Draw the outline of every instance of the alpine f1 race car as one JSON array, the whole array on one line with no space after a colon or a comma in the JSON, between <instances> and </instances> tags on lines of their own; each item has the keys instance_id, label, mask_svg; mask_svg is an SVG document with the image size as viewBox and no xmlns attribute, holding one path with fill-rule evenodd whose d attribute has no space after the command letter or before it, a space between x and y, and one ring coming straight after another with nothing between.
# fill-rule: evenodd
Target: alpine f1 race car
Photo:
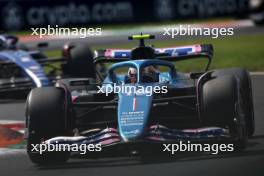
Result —
<instances>
[{"instance_id":1,"label":"alpine f1 race car","mask_svg":"<svg viewBox=\"0 0 264 176\"><path fill-rule=\"evenodd\" d=\"M18 42L18 37L6 34L1 34L0 37L0 90L1 98L10 97L17 98L22 95L22 97L28 94L31 89L35 87L40 87L53 85L54 82L62 77L66 77L71 76L71 77L84 75L81 69L87 64L82 62L84 58L79 57L80 51L85 52L80 54L86 55L85 60L86 63L86 57L94 57L90 54L93 54L91 50L86 45L77 46L71 43L64 45L63 49L63 53L62 57L58 58L49 58L43 53L42 48L48 45L45 43L39 43L38 45L40 49L36 51L29 51L26 45ZM59 63L56 67L53 63Z\"/></svg>"},{"instance_id":2,"label":"alpine f1 race car","mask_svg":"<svg viewBox=\"0 0 264 176\"><path fill-rule=\"evenodd\" d=\"M153 39L154 35L131 35L129 39L139 40L139 45L131 50L121 49L97 50L92 63L87 69L95 73L87 77L71 78L58 80L54 87L46 87L34 88L30 93L26 101L27 152L32 162L38 164L49 164L67 161L72 150L54 151L39 153L37 144L53 145L88 145L93 144L101 147L100 152L89 152L88 157L99 157L109 154L113 156L121 154L128 154L136 150L139 154L145 150L152 151L157 148L161 150L161 144L168 143L176 143L180 141L204 143L233 143L236 152L246 148L248 137L253 135L255 127L253 109L251 83L251 78L246 70L239 68L234 68L214 70L208 70L213 56L213 48L211 44L201 44L189 46L162 48L155 48L144 44L145 39ZM176 70L178 61L203 58L208 58L208 63L203 72L195 72L185 73Z\"/></svg>"}]
</instances>

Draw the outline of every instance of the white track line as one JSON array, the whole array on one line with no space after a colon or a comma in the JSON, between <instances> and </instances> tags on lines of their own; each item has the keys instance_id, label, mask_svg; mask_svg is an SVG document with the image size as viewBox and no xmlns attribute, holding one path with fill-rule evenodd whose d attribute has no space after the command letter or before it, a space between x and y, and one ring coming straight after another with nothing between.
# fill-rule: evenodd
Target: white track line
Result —
<instances>
[{"instance_id":1,"label":"white track line","mask_svg":"<svg viewBox=\"0 0 264 176\"><path fill-rule=\"evenodd\" d=\"M264 75L264 72L250 72L250 75L254 75L252 76L257 75Z\"/></svg>"},{"instance_id":2,"label":"white track line","mask_svg":"<svg viewBox=\"0 0 264 176\"><path fill-rule=\"evenodd\" d=\"M24 155L26 154L26 150L24 149L14 149L4 148L0 148L0 158L10 157L11 156Z\"/></svg>"},{"instance_id":3,"label":"white track line","mask_svg":"<svg viewBox=\"0 0 264 176\"><path fill-rule=\"evenodd\" d=\"M8 124L24 124L25 122L24 121L12 120L0 120L0 125L3 124L3 125Z\"/></svg>"}]
</instances>

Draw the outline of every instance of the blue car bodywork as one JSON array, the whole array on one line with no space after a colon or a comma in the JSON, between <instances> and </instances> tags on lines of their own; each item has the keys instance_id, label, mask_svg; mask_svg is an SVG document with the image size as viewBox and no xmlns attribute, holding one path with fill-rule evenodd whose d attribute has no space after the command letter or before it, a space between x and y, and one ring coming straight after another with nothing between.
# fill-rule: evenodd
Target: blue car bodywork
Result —
<instances>
[{"instance_id":1,"label":"blue car bodywork","mask_svg":"<svg viewBox=\"0 0 264 176\"><path fill-rule=\"evenodd\" d=\"M6 34L1 34L0 37L0 88L1 98L7 97L10 98L20 98L20 94L24 98L25 93L27 94L32 88L39 87L44 87L54 85L52 84L65 73L59 68L52 65L52 63L58 62L62 63L66 60L63 58L48 58L42 51L41 47L45 47L49 45L46 43L38 43L39 50L29 50L26 45L18 42L18 37ZM48 68L45 73L45 67Z\"/></svg>"},{"instance_id":2,"label":"blue car bodywork","mask_svg":"<svg viewBox=\"0 0 264 176\"><path fill-rule=\"evenodd\" d=\"M201 46L194 45L194 46L158 49L155 51L165 53L170 57L159 59L136 59L132 60L127 58L131 57L131 50L106 50L104 57L111 56L111 58L107 58L102 61L107 62L116 62L109 67L105 77L102 82L101 86L103 86L102 90L105 91L116 86L135 86L137 91L137 87L159 87L166 86L168 91L181 92L188 92L183 95L175 97L171 94L163 96L152 92L150 96L149 92L134 92L130 93L124 92L114 93L108 96L115 96L114 100L107 102L95 102L100 100L93 99L94 102L82 101L83 97L90 97L89 91L85 93L77 93L78 91L72 91L73 101L73 107L79 107L90 106L94 104L95 108L86 113L87 118L91 116L96 116L98 120L101 115L104 120L111 118L110 116L117 119L117 126L109 124L108 128L101 128L97 133L92 135L83 133L83 135L75 137L56 137L45 141L48 143L69 143L88 144L92 143L101 144L106 147L116 144L127 144L141 141L142 142L150 141L155 142L173 142L183 140L191 140L204 141L217 139L221 140L230 138L229 131L224 128L211 126L191 128L171 128L159 122L165 119L165 116L170 116L171 119L176 118L172 109L166 110L166 107L173 107L173 101L182 100L188 100L192 103L196 101L195 82L191 79L189 73L185 73L177 72L174 65L171 61L172 56L177 56L177 60L183 58L190 56L208 56L201 51ZM161 71L157 73L158 81L152 82L144 82L141 70L149 66L157 67L162 66L168 67L167 71ZM137 83L126 83L126 74L121 74L115 73L116 69L131 67L137 69ZM199 118L195 109L185 107L180 105L179 110L184 114L188 114L190 110L192 115L196 114L195 117L197 121ZM109 108L113 106L115 110L108 113L101 110L97 110L96 105L103 106ZM157 112L161 117L153 122L153 117ZM74 84L74 82L81 82L84 80L78 79L74 80L69 84ZM101 63L100 57L95 62ZM170 111L169 113L165 111Z\"/></svg>"},{"instance_id":3,"label":"blue car bodywork","mask_svg":"<svg viewBox=\"0 0 264 176\"><path fill-rule=\"evenodd\" d=\"M50 82L44 71L42 66L31 56L30 52L19 50L3 50L5 51L0 51L0 62L3 64L10 65L14 65L21 69L21 78L29 78L32 82L33 83L32 87L39 87L46 86L50 85Z\"/></svg>"},{"instance_id":4,"label":"blue car bodywork","mask_svg":"<svg viewBox=\"0 0 264 176\"><path fill-rule=\"evenodd\" d=\"M108 75L105 80L105 87L111 86L115 83L119 83L116 85L125 84L125 76L119 75L114 75L114 69L120 68L128 66L136 68L136 69L139 74L137 74L137 83L134 85L127 85L136 87L140 86L144 87L151 86L153 91L153 87L159 87L166 86L167 89L193 87L192 83L187 81L183 79L184 75L180 73L176 74L176 71L174 66L171 62L158 60L151 60L145 59L147 60L124 61L124 62L114 64L109 68ZM153 98L152 91L149 95L149 92L143 92L139 93L135 92L130 93L130 94L122 92L118 94L119 99L118 104L118 128L120 132L122 139L126 141L138 139L144 134L145 128L147 124L152 104ZM167 66L170 70L166 72L157 73L158 78L158 82L148 83L144 83L141 78L142 78L142 74L141 70L149 66Z\"/></svg>"}]
</instances>

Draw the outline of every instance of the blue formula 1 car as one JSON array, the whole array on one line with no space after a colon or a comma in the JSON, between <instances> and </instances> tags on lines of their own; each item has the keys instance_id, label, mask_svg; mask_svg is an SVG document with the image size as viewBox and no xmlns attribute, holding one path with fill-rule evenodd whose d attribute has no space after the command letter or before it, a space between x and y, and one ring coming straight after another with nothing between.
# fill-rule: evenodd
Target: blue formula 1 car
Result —
<instances>
[{"instance_id":1,"label":"blue formula 1 car","mask_svg":"<svg viewBox=\"0 0 264 176\"><path fill-rule=\"evenodd\" d=\"M110 49L97 51L93 63L93 70L96 76L65 79L58 80L55 87L41 88L36 88L31 91L27 99L26 112L27 138L27 149L30 159L37 164L48 164L58 162L65 162L69 157L70 150L47 152L41 154L31 148L36 144L90 145L88 144L100 145L101 149L97 152L89 152L88 157L98 157L105 154L118 155L135 151L144 152L146 144L149 151L154 152L154 148L162 150L161 144L168 143L176 143L182 141L188 141L201 143L222 142L231 142L236 150L243 150L246 146L248 137L254 134L254 119L250 76L246 70L238 68L215 70L209 70L214 48L209 44L164 48L154 48L150 46L145 46L144 40L154 38L150 35L135 35L128 38L140 40L140 45L130 50ZM204 72L196 72L184 73L177 70L178 61L193 59L198 59L203 56L209 60Z\"/></svg>"},{"instance_id":2,"label":"blue formula 1 car","mask_svg":"<svg viewBox=\"0 0 264 176\"><path fill-rule=\"evenodd\" d=\"M90 64L86 58L89 57L93 58L93 54L88 46L82 45L78 46L74 44L70 43L64 45L63 49L63 53L62 57L56 58L49 58L43 53L41 48L47 46L47 43L39 43L38 46L41 49L34 51L29 51L26 45L18 42L18 37L6 34L1 34L0 37L0 92L1 98L14 98L25 97L30 90L35 87L41 87L50 86L54 84L54 82L62 77L67 77L91 75L86 69ZM80 57L79 54L85 55L85 58ZM54 66L54 63L60 63ZM83 53L79 53L81 49ZM85 70L83 69L85 66Z\"/></svg>"}]
</instances>

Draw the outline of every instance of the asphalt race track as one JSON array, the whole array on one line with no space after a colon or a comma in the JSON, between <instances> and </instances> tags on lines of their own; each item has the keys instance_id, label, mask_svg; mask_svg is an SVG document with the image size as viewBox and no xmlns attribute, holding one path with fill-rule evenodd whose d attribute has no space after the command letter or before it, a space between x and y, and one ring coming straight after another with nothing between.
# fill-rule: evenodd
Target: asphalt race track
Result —
<instances>
[{"instance_id":1,"label":"asphalt race track","mask_svg":"<svg viewBox=\"0 0 264 176\"><path fill-rule=\"evenodd\" d=\"M24 151L22 153L6 155L0 155L0 176L14 176L18 175L33 176L51 175L58 176L70 176L87 175L91 176L112 175L124 175L128 176L143 175L155 175L159 176L164 175L194 176L201 175L205 176L209 175L220 176L227 176L231 175L240 176L263 176L264 172L264 92L264 75L252 75L256 125L256 132L253 138L249 140L249 146L246 151L240 153L236 153L220 155L215 155L203 154L195 155L191 154L178 156L166 157L155 156L154 152L152 156L147 157L143 159L138 157L115 158L107 159L106 158L97 160L93 159L86 160L82 159L71 159L66 165L53 166L41 168L34 165L30 162ZM0 118L6 120L24 120L24 102L19 102L15 103L9 102L4 102L0 104Z\"/></svg>"}]
</instances>

